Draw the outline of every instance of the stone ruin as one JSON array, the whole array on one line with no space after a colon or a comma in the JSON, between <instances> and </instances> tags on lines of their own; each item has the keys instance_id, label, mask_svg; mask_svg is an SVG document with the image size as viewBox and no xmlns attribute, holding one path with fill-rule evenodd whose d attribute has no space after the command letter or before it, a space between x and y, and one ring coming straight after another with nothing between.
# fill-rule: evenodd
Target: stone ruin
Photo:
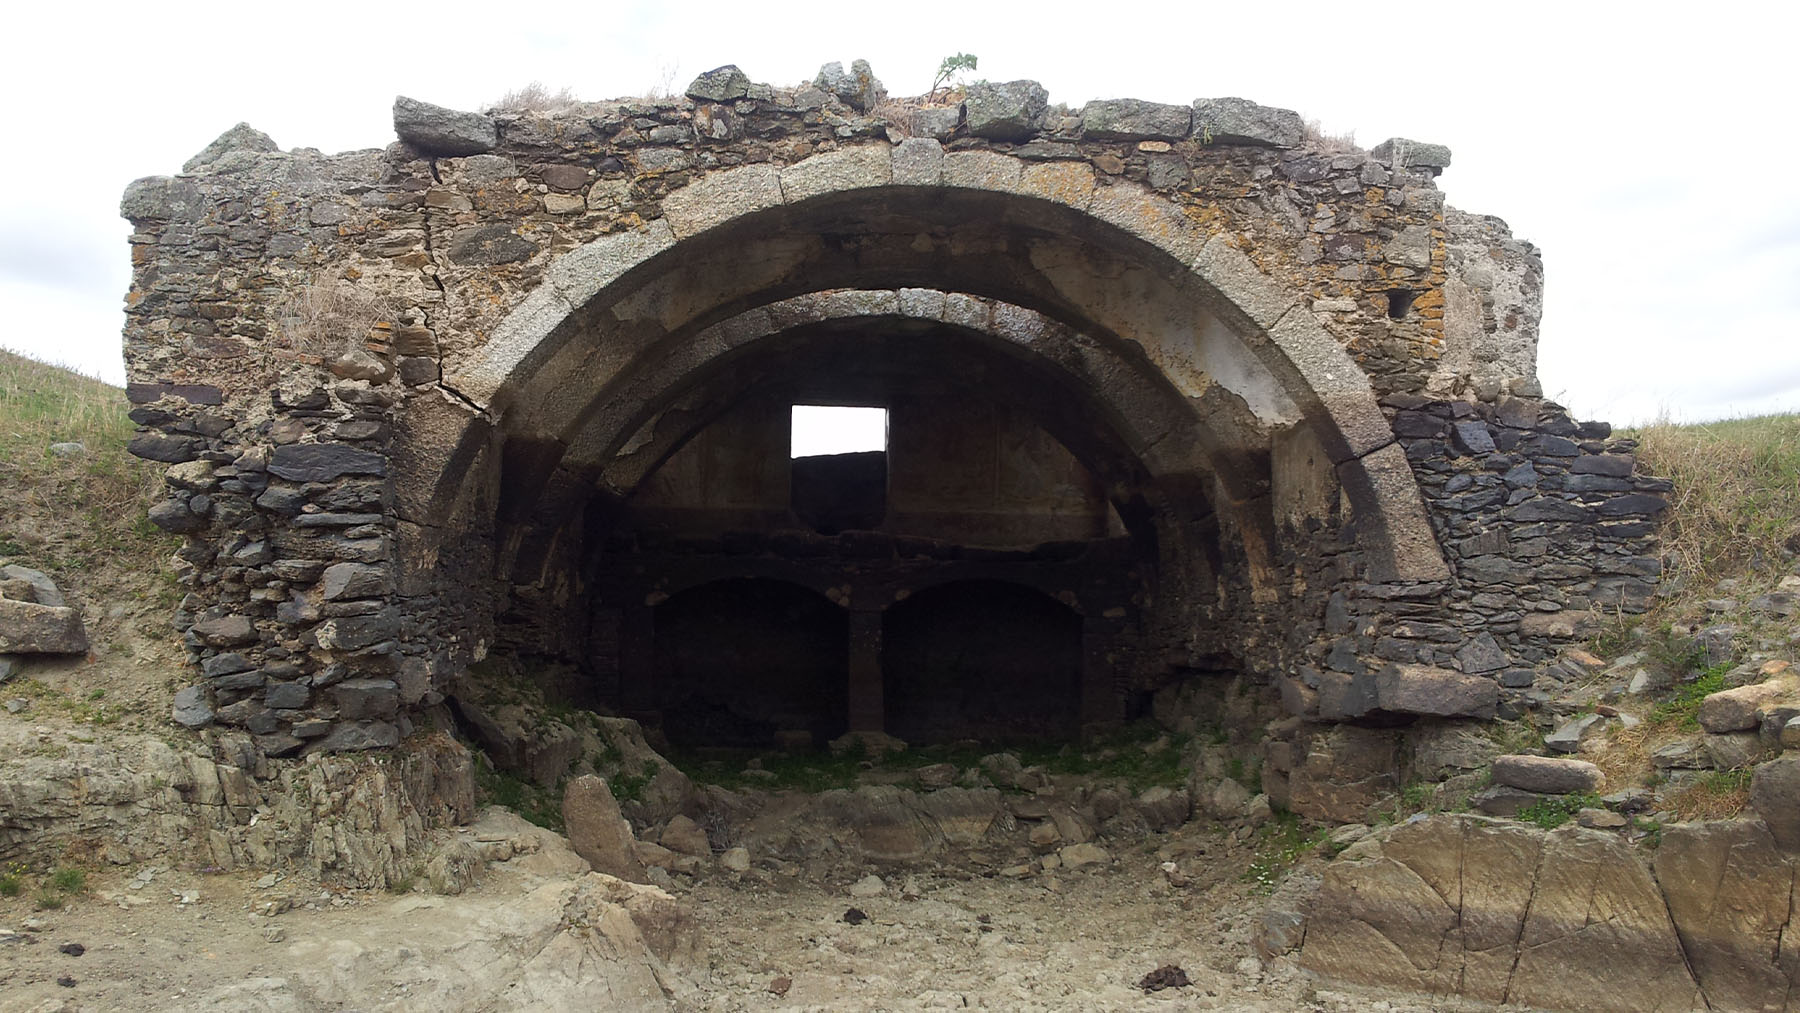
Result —
<instances>
[{"instance_id":1,"label":"stone ruin","mask_svg":"<svg viewBox=\"0 0 1800 1013\"><path fill-rule=\"evenodd\" d=\"M247 125L232 129L175 175L140 179L124 193L134 268L124 336L136 455L170 465L154 523L182 535L178 617L197 679L178 699L178 721L245 728L267 756L388 747L446 709L463 672L489 665L565 704L636 717L677 744L791 745L882 733L917 742L1078 735L1144 715L1158 694L1226 674L1269 685L1308 727L1519 714L1541 667L1598 612L1641 610L1657 586L1654 523L1667 483L1635 473L1631 444L1545 400L1534 372L1543 275L1537 250L1496 219L1448 208L1434 180L1451 162L1445 147L1395 138L1367 152L1311 134L1296 113L1225 97L1172 106L1123 98L1064 109L1032 81L972 85L958 102L888 100L861 64L793 90L754 83L732 66L701 75L682 96L481 115L398 99L394 145L354 153L286 152ZM884 407L888 444L870 453L792 459L787 446L793 405ZM1264 785L1284 802L1282 751L1272 748Z\"/></svg>"}]
</instances>

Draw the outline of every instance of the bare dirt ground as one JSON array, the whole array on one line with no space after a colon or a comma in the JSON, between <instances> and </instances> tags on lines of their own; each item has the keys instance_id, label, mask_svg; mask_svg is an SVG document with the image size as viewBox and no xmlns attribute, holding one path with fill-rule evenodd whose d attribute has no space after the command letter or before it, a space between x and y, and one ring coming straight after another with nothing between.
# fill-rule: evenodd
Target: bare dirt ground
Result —
<instances>
[{"instance_id":1,"label":"bare dirt ground","mask_svg":"<svg viewBox=\"0 0 1800 1013\"><path fill-rule=\"evenodd\" d=\"M541 836L541 851L491 866L479 884L461 896L339 892L294 880L251 874L215 875L151 865L101 872L58 910L35 910L32 897L0 898L0 1013L119 1010L247 1011L560 1009L583 995L579 1008L695 1011L980 1009L1015 1010L1477 1011L1495 1006L1318 986L1297 970L1261 968L1249 949L1250 925L1260 898L1242 876L1250 851L1213 831L1191 830L1158 837L1101 865L1014 880L955 865L883 872L883 889L871 896L870 868L845 868L807 879L793 866L675 878L672 890L700 946L663 966L623 952L608 966L607 940L597 931L574 930L585 948L572 960L567 953L569 885L584 868L559 837L529 828L512 815L491 811L486 821ZM1192 984L1147 993L1137 983L1164 965L1179 965Z\"/></svg>"}]
</instances>

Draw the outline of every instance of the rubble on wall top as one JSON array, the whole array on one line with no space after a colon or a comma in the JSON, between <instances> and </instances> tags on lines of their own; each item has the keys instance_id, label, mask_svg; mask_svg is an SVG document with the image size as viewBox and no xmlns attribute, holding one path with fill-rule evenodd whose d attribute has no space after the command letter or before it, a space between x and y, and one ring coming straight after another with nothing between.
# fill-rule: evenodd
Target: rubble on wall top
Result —
<instances>
[{"instance_id":1,"label":"rubble on wall top","mask_svg":"<svg viewBox=\"0 0 1800 1013\"><path fill-rule=\"evenodd\" d=\"M1033 80L1003 82L980 81L966 86L958 103L933 103L934 94L896 101L898 112L911 110L911 132L945 139L960 129L973 136L1020 143L1050 133L1107 141L1170 142L1197 139L1203 144L1297 148L1307 144L1307 129L1299 113L1237 97L1199 98L1185 106L1128 98L1092 100L1073 114L1059 119L1043 85ZM702 103L763 102L780 109L809 110L834 102L856 113L870 116L889 95L866 61L855 60L847 72L841 63L826 63L812 81L790 89L755 82L734 63L698 74L679 98L655 103L692 107ZM518 113L484 114L451 110L404 97L395 102L395 127L399 138L425 154L466 155L490 150L498 144L499 126ZM1378 158L1398 167L1421 167L1435 172L1450 164L1448 147L1396 138L1380 146Z\"/></svg>"}]
</instances>

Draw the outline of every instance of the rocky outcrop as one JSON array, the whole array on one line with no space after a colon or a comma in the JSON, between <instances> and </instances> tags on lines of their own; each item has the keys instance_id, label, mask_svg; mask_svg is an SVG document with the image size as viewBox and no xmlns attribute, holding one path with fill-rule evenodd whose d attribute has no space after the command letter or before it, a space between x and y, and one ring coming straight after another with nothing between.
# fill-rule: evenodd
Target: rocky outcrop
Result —
<instances>
[{"instance_id":1,"label":"rocky outcrop","mask_svg":"<svg viewBox=\"0 0 1800 1013\"><path fill-rule=\"evenodd\" d=\"M1666 827L1653 866L1688 961L1711 1008L1721 1010L1800 1010L1800 865L1778 851L1767 827L1755 820Z\"/></svg>"},{"instance_id":2,"label":"rocky outcrop","mask_svg":"<svg viewBox=\"0 0 1800 1013\"><path fill-rule=\"evenodd\" d=\"M671 896L656 887L633 884L599 873L554 876L497 909L457 898L412 894L393 902L389 919L360 924L341 937L298 940L288 948L294 979L255 978L257 1005L242 1005L242 990L217 990L218 1005L198 1004L191 1008L296 1009L322 1002L331 1006L369 1008L381 1002L371 996L373 981L389 994L402 994L407 1007L462 1011L585 1009L663 1011L692 988L682 976L701 952L696 920ZM405 924L404 946L393 935L394 924Z\"/></svg>"},{"instance_id":3,"label":"rocky outcrop","mask_svg":"<svg viewBox=\"0 0 1800 1013\"><path fill-rule=\"evenodd\" d=\"M554 787L570 774L596 774L616 781L622 777L648 781L630 799L619 802L626 816L639 826L659 823L679 812L694 812L698 797L692 781L650 746L638 721L580 711L563 711L553 715L538 701L521 700L519 691L497 692L491 682L472 674L458 680L452 698L456 712L472 741L483 749L498 768L545 787Z\"/></svg>"},{"instance_id":4,"label":"rocky outcrop","mask_svg":"<svg viewBox=\"0 0 1800 1013\"><path fill-rule=\"evenodd\" d=\"M467 821L474 811L473 768L468 750L445 736L425 734L394 755L320 756L304 762L269 760L243 734L215 734L210 755L180 750L147 735L115 734L97 744L48 727L8 722L0 725L0 862L58 856L73 848L113 864L179 860L219 869L296 865L326 880L361 887L379 887L411 878L415 864L429 847L433 830Z\"/></svg>"},{"instance_id":5,"label":"rocky outcrop","mask_svg":"<svg viewBox=\"0 0 1800 1013\"><path fill-rule=\"evenodd\" d=\"M1354 843L1336 860L1283 886L1259 920L1256 947L1266 961L1286 956L1327 979L1553 1009L1625 1011L1713 1009L1800 1010L1800 951L1793 942L1800 892L1795 859L1780 852L1766 825L1756 820L1668 827L1652 863L1615 835L1570 825L1548 832L1524 824L1469 815L1422 816Z\"/></svg>"},{"instance_id":6,"label":"rocky outcrop","mask_svg":"<svg viewBox=\"0 0 1800 1013\"><path fill-rule=\"evenodd\" d=\"M1766 715L1782 707L1800 707L1800 677L1790 672L1784 672L1775 678L1710 694L1702 701L1697 715L1699 723L1709 732L1723 734L1760 728Z\"/></svg>"},{"instance_id":7,"label":"rocky outcrop","mask_svg":"<svg viewBox=\"0 0 1800 1013\"><path fill-rule=\"evenodd\" d=\"M1777 844L1789 852L1800 852L1800 753L1790 753L1761 765L1754 772L1751 785L1750 804L1766 823Z\"/></svg>"}]
</instances>

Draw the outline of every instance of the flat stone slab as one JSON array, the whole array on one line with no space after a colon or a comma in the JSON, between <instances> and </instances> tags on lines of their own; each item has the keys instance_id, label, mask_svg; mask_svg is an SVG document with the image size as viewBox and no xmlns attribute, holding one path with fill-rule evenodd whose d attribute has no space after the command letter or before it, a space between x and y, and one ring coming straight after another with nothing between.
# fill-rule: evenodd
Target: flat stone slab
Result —
<instances>
[{"instance_id":1,"label":"flat stone slab","mask_svg":"<svg viewBox=\"0 0 1800 1013\"><path fill-rule=\"evenodd\" d=\"M1498 784L1533 792L1560 795L1593 792L1604 786L1604 775L1595 764L1580 760L1515 754L1496 757L1492 764L1493 780Z\"/></svg>"},{"instance_id":2,"label":"flat stone slab","mask_svg":"<svg viewBox=\"0 0 1800 1013\"><path fill-rule=\"evenodd\" d=\"M476 113L454 110L402 96L396 98L393 110L394 127L397 135L401 140L427 154L462 156L484 153L496 146L499 139L496 125L491 118Z\"/></svg>"}]
</instances>

